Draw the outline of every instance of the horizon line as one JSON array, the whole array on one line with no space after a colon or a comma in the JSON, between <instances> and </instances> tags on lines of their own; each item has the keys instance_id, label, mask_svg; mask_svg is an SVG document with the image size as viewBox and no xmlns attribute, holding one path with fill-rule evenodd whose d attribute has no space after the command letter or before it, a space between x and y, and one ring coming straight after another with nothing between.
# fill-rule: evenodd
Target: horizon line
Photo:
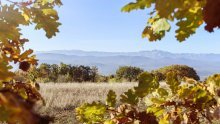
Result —
<instances>
[{"instance_id":1,"label":"horizon line","mask_svg":"<svg viewBox=\"0 0 220 124\"><path fill-rule=\"evenodd\" d=\"M37 51L37 50L33 52L46 52L61 51L74 51L89 52L97 52L112 53L131 53L146 52L152 52L156 51L169 53L172 54L220 54L220 53L215 53L209 52L211 53L203 52L199 53L195 52L174 52L163 50L156 49L152 50L147 50L131 51L110 51L94 50L90 50L74 49L56 49L58 50L54 49L56 50L45 50L47 51L43 50Z\"/></svg>"}]
</instances>

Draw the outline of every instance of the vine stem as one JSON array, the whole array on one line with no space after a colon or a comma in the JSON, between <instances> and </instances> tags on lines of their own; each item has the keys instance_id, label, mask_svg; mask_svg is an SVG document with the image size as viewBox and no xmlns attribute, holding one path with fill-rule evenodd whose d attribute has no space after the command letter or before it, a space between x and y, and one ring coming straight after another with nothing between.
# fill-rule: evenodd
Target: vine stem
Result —
<instances>
[{"instance_id":1,"label":"vine stem","mask_svg":"<svg viewBox=\"0 0 220 124\"><path fill-rule=\"evenodd\" d=\"M10 0L5 0L8 2L15 4L19 3L17 2L15 2Z\"/></svg>"},{"instance_id":2,"label":"vine stem","mask_svg":"<svg viewBox=\"0 0 220 124\"><path fill-rule=\"evenodd\" d=\"M210 124L212 123L212 122L209 117L208 117L204 114L200 112L200 114L208 120Z\"/></svg>"},{"instance_id":3,"label":"vine stem","mask_svg":"<svg viewBox=\"0 0 220 124\"><path fill-rule=\"evenodd\" d=\"M37 0L34 1L30 0L25 2L22 0L22 2L15 2L11 0L5 0L8 2L16 5L17 6L28 6L34 3L36 3Z\"/></svg>"}]
</instances>

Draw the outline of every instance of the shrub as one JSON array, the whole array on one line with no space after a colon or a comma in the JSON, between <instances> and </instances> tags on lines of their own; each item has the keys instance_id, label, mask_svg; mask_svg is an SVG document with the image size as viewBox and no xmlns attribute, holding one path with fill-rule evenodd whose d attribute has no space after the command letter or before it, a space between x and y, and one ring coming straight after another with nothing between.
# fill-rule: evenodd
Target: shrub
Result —
<instances>
[{"instance_id":1,"label":"shrub","mask_svg":"<svg viewBox=\"0 0 220 124\"><path fill-rule=\"evenodd\" d=\"M175 72L181 80L182 79L185 77L191 78L197 80L197 81L200 80L200 77L198 76L196 71L191 67L184 65L172 65L170 66L166 66L157 70L152 71L153 74L157 76L159 76L157 77L161 80L165 80L166 79L166 75L170 72Z\"/></svg>"}]
</instances>

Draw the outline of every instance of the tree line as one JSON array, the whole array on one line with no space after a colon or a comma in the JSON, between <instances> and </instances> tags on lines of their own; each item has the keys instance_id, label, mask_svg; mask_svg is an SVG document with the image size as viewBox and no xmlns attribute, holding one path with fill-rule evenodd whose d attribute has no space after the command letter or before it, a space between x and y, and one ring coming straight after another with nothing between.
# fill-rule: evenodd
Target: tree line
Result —
<instances>
[{"instance_id":1,"label":"tree line","mask_svg":"<svg viewBox=\"0 0 220 124\"><path fill-rule=\"evenodd\" d=\"M32 67L31 68L27 74L27 72L19 71L16 72L17 76L17 80L21 80L22 81L26 79L31 80L37 82L56 82L54 83L63 82L136 82L138 81L138 77L141 73L145 72L144 69L138 67L128 66L121 66L116 70L115 74L107 75L103 75L99 73L98 68L94 66L90 67L90 66L79 65L79 66L61 63L59 65L57 64L48 64L44 63L40 65ZM186 77L192 78L196 80L200 80L200 79L195 70L192 68L188 66L184 65L173 65L169 66L166 66L150 72L148 72L158 77L159 80L162 81L166 79L166 75L170 72L175 72L178 76L178 77L182 79Z\"/></svg>"},{"instance_id":2,"label":"tree line","mask_svg":"<svg viewBox=\"0 0 220 124\"><path fill-rule=\"evenodd\" d=\"M50 64L42 63L40 66L36 67L36 66L31 68L28 73L23 72L21 71L17 71L16 73L21 79L19 80L24 80L22 79L26 78L37 81L38 82L96 82L97 80L98 73L98 69L95 67L84 66L82 65L78 66L74 66L62 63L58 64Z\"/></svg>"}]
</instances>

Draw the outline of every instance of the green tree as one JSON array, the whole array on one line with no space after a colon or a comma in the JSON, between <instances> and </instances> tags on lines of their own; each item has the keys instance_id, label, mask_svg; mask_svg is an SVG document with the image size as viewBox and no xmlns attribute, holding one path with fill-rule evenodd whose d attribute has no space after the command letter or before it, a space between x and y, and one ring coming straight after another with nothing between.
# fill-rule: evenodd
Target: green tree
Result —
<instances>
[{"instance_id":1,"label":"green tree","mask_svg":"<svg viewBox=\"0 0 220 124\"><path fill-rule=\"evenodd\" d=\"M51 72L51 66L48 64L44 63L39 66L40 76L42 78L48 78L48 80Z\"/></svg>"},{"instance_id":2,"label":"green tree","mask_svg":"<svg viewBox=\"0 0 220 124\"><path fill-rule=\"evenodd\" d=\"M90 81L90 70L91 70L89 66L81 66L83 65L79 66L79 70L81 71L81 82L86 81L84 82Z\"/></svg>"},{"instance_id":3,"label":"green tree","mask_svg":"<svg viewBox=\"0 0 220 124\"><path fill-rule=\"evenodd\" d=\"M61 75L65 75L69 73L71 69L71 65L63 64L65 63L60 63L59 68L59 74Z\"/></svg>"},{"instance_id":4,"label":"green tree","mask_svg":"<svg viewBox=\"0 0 220 124\"><path fill-rule=\"evenodd\" d=\"M94 66L91 68L91 70L90 74L91 80L90 78L91 82L97 82L98 80L98 75L99 77L98 72L98 68Z\"/></svg>"},{"instance_id":5,"label":"green tree","mask_svg":"<svg viewBox=\"0 0 220 124\"><path fill-rule=\"evenodd\" d=\"M157 75L160 79L160 80L164 80L166 79L166 75L171 72L175 72L180 79L184 79L184 77L192 78L193 79L198 81L199 79L200 81L200 78L196 72L193 68L185 65L172 65L170 66L166 66L162 68L152 71L153 74Z\"/></svg>"},{"instance_id":6,"label":"green tree","mask_svg":"<svg viewBox=\"0 0 220 124\"><path fill-rule=\"evenodd\" d=\"M49 71L51 72L49 78L52 82L57 82L57 81L59 74L59 66L56 64L52 64L50 67L51 70Z\"/></svg>"},{"instance_id":7,"label":"green tree","mask_svg":"<svg viewBox=\"0 0 220 124\"><path fill-rule=\"evenodd\" d=\"M77 82L96 82L98 77L98 69L96 67L92 67L80 65L81 66L73 66L71 67L71 71L69 72L72 78L72 81Z\"/></svg>"},{"instance_id":8,"label":"green tree","mask_svg":"<svg viewBox=\"0 0 220 124\"><path fill-rule=\"evenodd\" d=\"M143 70L137 67L127 66L121 66L123 67L119 67L119 68L116 72L116 79L119 80L125 80L130 82L133 81L137 81L138 79L139 73L140 75L143 71Z\"/></svg>"},{"instance_id":9,"label":"green tree","mask_svg":"<svg viewBox=\"0 0 220 124\"><path fill-rule=\"evenodd\" d=\"M84 82L97 82L99 77L98 72L98 68L96 67L82 66L73 66L62 63L59 65L55 64L49 65L51 64L42 63L39 67L33 66L29 71L25 73L19 71L18 70L17 75L19 75L31 80L37 80L40 82ZM22 78L20 78L20 80L22 80ZM18 76L17 79L19 79L19 78Z\"/></svg>"},{"instance_id":10,"label":"green tree","mask_svg":"<svg viewBox=\"0 0 220 124\"><path fill-rule=\"evenodd\" d=\"M82 82L83 81L82 76L82 68L78 67L73 67L72 70L73 77L72 77L74 82Z\"/></svg>"},{"instance_id":11,"label":"green tree","mask_svg":"<svg viewBox=\"0 0 220 124\"><path fill-rule=\"evenodd\" d=\"M98 77L98 81L96 82L99 82L104 83L109 82L110 78L109 80L109 76L100 75L99 73Z\"/></svg>"}]
</instances>

